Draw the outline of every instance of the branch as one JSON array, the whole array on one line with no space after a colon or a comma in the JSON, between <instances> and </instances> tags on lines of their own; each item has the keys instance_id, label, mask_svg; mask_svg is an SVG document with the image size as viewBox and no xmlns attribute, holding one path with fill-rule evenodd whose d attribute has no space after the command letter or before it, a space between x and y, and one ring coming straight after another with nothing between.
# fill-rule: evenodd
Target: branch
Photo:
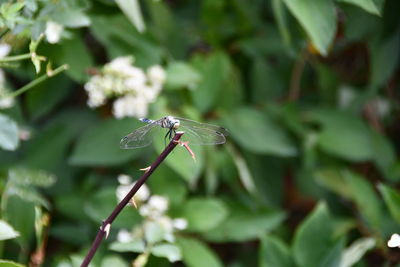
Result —
<instances>
[{"instance_id":1,"label":"branch","mask_svg":"<svg viewBox=\"0 0 400 267\"><path fill-rule=\"evenodd\" d=\"M162 153L161 153L150 167L135 184L128 194L124 198L116 207L108 218L103 222L91 247L89 251L81 265L81 267L87 267L92 259L102 241L104 236L107 236L112 223L125 206L127 205L135 194L146 181L155 170L176 146L178 144L181 137L184 133L182 132L177 132L174 137Z\"/></svg>"}]
</instances>

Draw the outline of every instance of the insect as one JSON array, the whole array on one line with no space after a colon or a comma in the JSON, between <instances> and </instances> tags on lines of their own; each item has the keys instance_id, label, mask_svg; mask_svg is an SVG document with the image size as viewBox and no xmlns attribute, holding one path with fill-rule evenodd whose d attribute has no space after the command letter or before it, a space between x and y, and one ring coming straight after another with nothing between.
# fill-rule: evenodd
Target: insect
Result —
<instances>
[{"instance_id":1,"label":"insect","mask_svg":"<svg viewBox=\"0 0 400 267\"><path fill-rule=\"evenodd\" d=\"M178 129L184 132L182 139L190 144L197 145L209 145L224 144L226 141L226 137L228 133L226 129L222 127L210 124L202 123L182 118L167 116L157 120L152 120L145 118L139 119L139 120L148 124L137 129L123 138L120 143L120 147L124 149L133 149L147 146L152 143L155 132L156 133L163 128L167 130L164 138L167 138L171 140Z\"/></svg>"}]
</instances>

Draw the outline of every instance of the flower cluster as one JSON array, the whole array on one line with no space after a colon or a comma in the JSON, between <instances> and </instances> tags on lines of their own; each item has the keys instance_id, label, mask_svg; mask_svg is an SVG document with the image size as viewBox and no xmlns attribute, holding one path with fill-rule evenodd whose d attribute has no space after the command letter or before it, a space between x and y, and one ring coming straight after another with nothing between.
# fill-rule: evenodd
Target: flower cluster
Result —
<instances>
[{"instance_id":1,"label":"flower cluster","mask_svg":"<svg viewBox=\"0 0 400 267\"><path fill-rule=\"evenodd\" d=\"M145 240L144 244L149 247L143 249L143 253L148 253L149 249L158 245L169 244L169 246L174 246L175 238L174 232L186 229L188 224L186 219L182 218L171 218L165 213L168 211L169 203L168 199L165 197L157 195L150 195L150 189L144 184L135 195L133 200L137 206L139 213L143 218L142 224L135 226L132 230L122 229L118 232L117 241L121 243L125 243ZM118 178L120 184L117 188L116 193L118 200L122 200L129 191L134 185L130 176L122 174ZM181 258L175 254L172 256L166 256L171 261L175 261Z\"/></svg>"},{"instance_id":2,"label":"flower cluster","mask_svg":"<svg viewBox=\"0 0 400 267\"><path fill-rule=\"evenodd\" d=\"M163 86L166 79L166 74L164 70L161 66L157 65L152 66L145 72L140 68L133 66L133 58L128 56L117 58L104 66L100 73L93 76L85 85L85 89L88 94L88 106L92 108L98 107L104 105L107 99L116 98L113 104L113 113L116 118L131 117L146 117L149 104L155 101Z\"/></svg>"}]
</instances>

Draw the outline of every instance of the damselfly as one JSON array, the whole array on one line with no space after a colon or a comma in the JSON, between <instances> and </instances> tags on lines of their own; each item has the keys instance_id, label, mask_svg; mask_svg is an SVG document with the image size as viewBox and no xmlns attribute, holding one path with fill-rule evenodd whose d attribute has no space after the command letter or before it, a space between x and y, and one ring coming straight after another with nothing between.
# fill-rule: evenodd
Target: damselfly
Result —
<instances>
[{"instance_id":1,"label":"damselfly","mask_svg":"<svg viewBox=\"0 0 400 267\"><path fill-rule=\"evenodd\" d=\"M160 129L165 128L166 130L165 138L171 139L178 129L184 132L182 139L183 141L187 141L189 145L211 145L222 144L226 142L226 137L228 133L226 129L222 127L210 124L202 123L182 118L167 116L157 120L152 120L144 118L139 120L148 124L137 129L123 138L120 143L121 148L128 149L144 147L152 143L154 136Z\"/></svg>"}]
</instances>

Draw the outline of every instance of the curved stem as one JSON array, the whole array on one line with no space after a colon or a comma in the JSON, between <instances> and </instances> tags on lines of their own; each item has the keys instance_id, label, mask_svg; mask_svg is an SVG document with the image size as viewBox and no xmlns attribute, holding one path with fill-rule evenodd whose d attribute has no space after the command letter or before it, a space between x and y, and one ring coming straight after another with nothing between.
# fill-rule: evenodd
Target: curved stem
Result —
<instances>
[{"instance_id":1,"label":"curved stem","mask_svg":"<svg viewBox=\"0 0 400 267\"><path fill-rule=\"evenodd\" d=\"M81 265L81 267L87 267L91 261L105 235L107 235L112 223L125 206L127 205L135 194L146 181L155 170L162 162L172 151L175 148L183 134L183 132L177 132L174 137L167 146L150 167L135 184L128 194L124 198L116 207L108 218L104 220L89 251Z\"/></svg>"},{"instance_id":2,"label":"curved stem","mask_svg":"<svg viewBox=\"0 0 400 267\"><path fill-rule=\"evenodd\" d=\"M66 64L63 65L57 68L50 73L47 73L32 81L15 91L11 93L6 95L5 97L15 97L21 94L35 86L40 83L48 79L49 78L54 76L67 69L68 69L68 65Z\"/></svg>"},{"instance_id":3,"label":"curved stem","mask_svg":"<svg viewBox=\"0 0 400 267\"><path fill-rule=\"evenodd\" d=\"M17 61L26 59L30 59L32 55L31 53L25 53L27 54L23 54L15 56L11 56L0 58L0 63L3 62Z\"/></svg>"}]
</instances>

